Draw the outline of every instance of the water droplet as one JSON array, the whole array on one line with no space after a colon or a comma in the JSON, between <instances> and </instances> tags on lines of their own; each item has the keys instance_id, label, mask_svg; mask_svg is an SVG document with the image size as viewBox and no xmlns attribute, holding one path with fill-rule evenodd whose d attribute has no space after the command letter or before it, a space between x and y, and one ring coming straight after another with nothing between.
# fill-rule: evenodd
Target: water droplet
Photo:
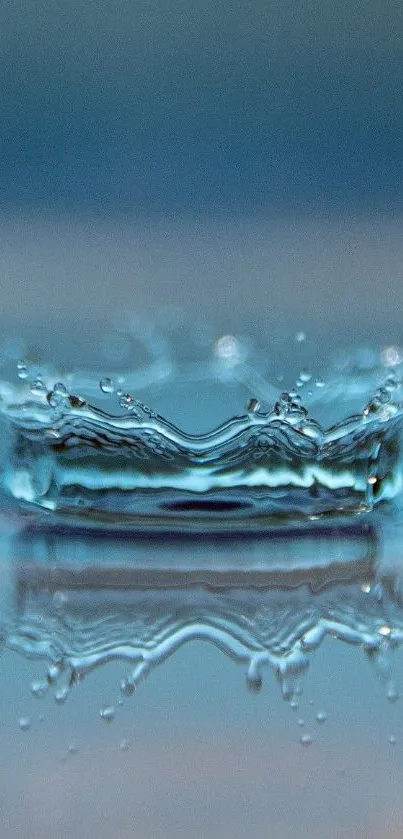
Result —
<instances>
[{"instance_id":1,"label":"water droplet","mask_svg":"<svg viewBox=\"0 0 403 839\"><path fill-rule=\"evenodd\" d=\"M121 693L127 697L130 697L134 693L135 687L134 683L129 679L122 679L120 683L120 689Z\"/></svg>"},{"instance_id":2,"label":"water droplet","mask_svg":"<svg viewBox=\"0 0 403 839\"><path fill-rule=\"evenodd\" d=\"M298 725L299 727L303 727L305 724L305 720L301 718L299 718L298 721Z\"/></svg>"},{"instance_id":3,"label":"water droplet","mask_svg":"<svg viewBox=\"0 0 403 839\"><path fill-rule=\"evenodd\" d=\"M21 731L28 731L31 725L31 722L29 718L25 716L21 716L18 721L18 724Z\"/></svg>"},{"instance_id":4,"label":"water droplet","mask_svg":"<svg viewBox=\"0 0 403 839\"><path fill-rule=\"evenodd\" d=\"M402 363L403 358L403 354L401 348L397 346L388 346L383 349L381 353L381 361L385 366L389 367L393 367L397 366Z\"/></svg>"},{"instance_id":5,"label":"water droplet","mask_svg":"<svg viewBox=\"0 0 403 839\"><path fill-rule=\"evenodd\" d=\"M42 396L47 392L46 386L41 377L37 376L30 384L30 389L31 393L35 395Z\"/></svg>"},{"instance_id":6,"label":"water droplet","mask_svg":"<svg viewBox=\"0 0 403 839\"><path fill-rule=\"evenodd\" d=\"M17 364L17 373L19 378L22 379L26 379L28 376L28 368L26 363L22 360L20 360Z\"/></svg>"},{"instance_id":7,"label":"water droplet","mask_svg":"<svg viewBox=\"0 0 403 839\"><path fill-rule=\"evenodd\" d=\"M119 746L120 750L122 751L126 751L129 749L129 745L128 741L124 738L120 741Z\"/></svg>"},{"instance_id":8,"label":"water droplet","mask_svg":"<svg viewBox=\"0 0 403 839\"><path fill-rule=\"evenodd\" d=\"M247 406L247 412L250 413L254 413L259 411L260 407L260 401L256 398L251 398L248 403Z\"/></svg>"},{"instance_id":9,"label":"water droplet","mask_svg":"<svg viewBox=\"0 0 403 839\"><path fill-rule=\"evenodd\" d=\"M220 359L230 364L236 364L240 359L240 348L238 340L232 335L228 334L222 336L215 342L213 350L215 356Z\"/></svg>"},{"instance_id":10,"label":"water droplet","mask_svg":"<svg viewBox=\"0 0 403 839\"><path fill-rule=\"evenodd\" d=\"M66 387L63 383L59 381L54 385L53 392L58 395L63 397L64 398L68 398L68 392Z\"/></svg>"},{"instance_id":11,"label":"water droplet","mask_svg":"<svg viewBox=\"0 0 403 839\"><path fill-rule=\"evenodd\" d=\"M289 393L285 392L281 393L274 407L274 411L278 416L297 413L302 416L306 416L307 412L305 408L302 407L302 402L300 394L295 391L290 391Z\"/></svg>"},{"instance_id":12,"label":"water droplet","mask_svg":"<svg viewBox=\"0 0 403 839\"><path fill-rule=\"evenodd\" d=\"M323 378L319 377L317 378L316 379L315 384L317 388L324 388L326 383L325 382Z\"/></svg>"},{"instance_id":13,"label":"water droplet","mask_svg":"<svg viewBox=\"0 0 403 839\"><path fill-rule=\"evenodd\" d=\"M77 753L78 751L78 747L76 743L74 742L73 742L69 744L68 749L69 754L73 755Z\"/></svg>"},{"instance_id":14,"label":"water droplet","mask_svg":"<svg viewBox=\"0 0 403 839\"><path fill-rule=\"evenodd\" d=\"M132 395L128 393L124 393L126 394L122 394L119 400L119 406L129 411L133 411L134 407L135 407L136 401Z\"/></svg>"},{"instance_id":15,"label":"water droplet","mask_svg":"<svg viewBox=\"0 0 403 839\"><path fill-rule=\"evenodd\" d=\"M38 680L31 683L31 694L37 698L42 698L46 693L48 689L49 685L46 680Z\"/></svg>"},{"instance_id":16,"label":"water droplet","mask_svg":"<svg viewBox=\"0 0 403 839\"><path fill-rule=\"evenodd\" d=\"M247 684L248 690L252 693L259 693L262 687L263 681L262 676L258 673L252 675L248 674L247 677Z\"/></svg>"},{"instance_id":17,"label":"water droplet","mask_svg":"<svg viewBox=\"0 0 403 839\"><path fill-rule=\"evenodd\" d=\"M327 716L325 712L323 711L318 711L316 715L316 719L318 723L322 724L327 720Z\"/></svg>"},{"instance_id":18,"label":"water droplet","mask_svg":"<svg viewBox=\"0 0 403 839\"><path fill-rule=\"evenodd\" d=\"M392 745L396 745L397 741L397 739L395 735L390 735L389 738L389 743Z\"/></svg>"},{"instance_id":19,"label":"water droplet","mask_svg":"<svg viewBox=\"0 0 403 839\"><path fill-rule=\"evenodd\" d=\"M109 723L113 721L115 717L115 710L114 706L104 706L100 711L100 716L104 721L109 722Z\"/></svg>"},{"instance_id":20,"label":"water droplet","mask_svg":"<svg viewBox=\"0 0 403 839\"><path fill-rule=\"evenodd\" d=\"M106 394L112 394L114 391L114 383L112 379L108 377L105 377L100 380L99 385L102 392Z\"/></svg>"},{"instance_id":21,"label":"water droplet","mask_svg":"<svg viewBox=\"0 0 403 839\"><path fill-rule=\"evenodd\" d=\"M52 390L47 395L47 400L49 404L52 408L56 408L60 406L63 401L63 397L62 397L57 394Z\"/></svg>"},{"instance_id":22,"label":"water droplet","mask_svg":"<svg viewBox=\"0 0 403 839\"><path fill-rule=\"evenodd\" d=\"M295 335L295 340L297 343L301 343L305 341L306 339L306 333L302 331L298 331Z\"/></svg>"},{"instance_id":23,"label":"water droplet","mask_svg":"<svg viewBox=\"0 0 403 839\"><path fill-rule=\"evenodd\" d=\"M305 369L301 371L299 375L299 379L302 384L306 384L307 383L312 379L312 374L307 370Z\"/></svg>"},{"instance_id":24,"label":"water droplet","mask_svg":"<svg viewBox=\"0 0 403 839\"><path fill-rule=\"evenodd\" d=\"M300 738L300 744L305 747L312 745L313 741L312 735L308 734L303 734Z\"/></svg>"},{"instance_id":25,"label":"water droplet","mask_svg":"<svg viewBox=\"0 0 403 839\"><path fill-rule=\"evenodd\" d=\"M57 680L60 675L61 671L61 666L57 664L52 664L48 666L47 677L48 684L52 684Z\"/></svg>"},{"instance_id":26,"label":"water droplet","mask_svg":"<svg viewBox=\"0 0 403 839\"><path fill-rule=\"evenodd\" d=\"M394 685L390 685L387 692L387 698L389 702L393 703L397 702L400 698L400 694L396 687Z\"/></svg>"},{"instance_id":27,"label":"water droplet","mask_svg":"<svg viewBox=\"0 0 403 839\"><path fill-rule=\"evenodd\" d=\"M65 703L67 699L69 694L69 690L67 686L64 686L59 689L56 692L54 697L57 704L61 705Z\"/></svg>"},{"instance_id":28,"label":"water droplet","mask_svg":"<svg viewBox=\"0 0 403 839\"><path fill-rule=\"evenodd\" d=\"M49 404L52 408L57 408L61 406L65 401L69 399L69 395L67 390L65 386L62 382L57 382L54 387L47 395L47 400Z\"/></svg>"}]
</instances>

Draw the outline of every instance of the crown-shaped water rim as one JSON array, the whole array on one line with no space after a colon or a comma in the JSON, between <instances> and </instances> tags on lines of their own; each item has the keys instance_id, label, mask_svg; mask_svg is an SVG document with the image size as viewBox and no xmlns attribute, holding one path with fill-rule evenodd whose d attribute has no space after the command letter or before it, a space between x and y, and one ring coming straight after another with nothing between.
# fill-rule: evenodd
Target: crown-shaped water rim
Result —
<instances>
[{"instance_id":1,"label":"crown-shaped water rim","mask_svg":"<svg viewBox=\"0 0 403 839\"><path fill-rule=\"evenodd\" d=\"M258 398L250 397L245 410L207 433L191 434L178 427L128 392L116 387L110 376L97 379L98 398L102 394L107 402L94 398L94 388L87 377L82 390L76 390L77 377L67 376L64 381L40 377L16 387L1 383L0 394L8 444L2 472L2 488L18 502L62 517L67 524L85 521L86 525L176 531L240 529L261 530L288 523L368 512L376 504L398 498L403 484L401 449L402 404L397 400L400 383L390 374L358 412L349 413L338 423L328 426L315 420L313 408L306 408L298 391L284 392L262 408Z\"/></svg>"}]
</instances>

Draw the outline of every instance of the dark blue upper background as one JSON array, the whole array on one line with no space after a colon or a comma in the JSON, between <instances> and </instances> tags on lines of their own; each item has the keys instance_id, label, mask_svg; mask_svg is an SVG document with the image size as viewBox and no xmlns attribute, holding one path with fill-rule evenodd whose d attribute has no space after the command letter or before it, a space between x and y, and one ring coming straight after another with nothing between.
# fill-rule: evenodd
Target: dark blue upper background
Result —
<instances>
[{"instance_id":1,"label":"dark blue upper background","mask_svg":"<svg viewBox=\"0 0 403 839\"><path fill-rule=\"evenodd\" d=\"M10 0L1 3L0 46L0 200L2 207L80 209L105 213L190 213L226 211L340 210L346 207L393 211L402 205L403 28L401 0L358 2L318 0L302 3L274 0L228 4L220 0L128 2L83 0L36 0L20 5Z\"/></svg>"}]
</instances>

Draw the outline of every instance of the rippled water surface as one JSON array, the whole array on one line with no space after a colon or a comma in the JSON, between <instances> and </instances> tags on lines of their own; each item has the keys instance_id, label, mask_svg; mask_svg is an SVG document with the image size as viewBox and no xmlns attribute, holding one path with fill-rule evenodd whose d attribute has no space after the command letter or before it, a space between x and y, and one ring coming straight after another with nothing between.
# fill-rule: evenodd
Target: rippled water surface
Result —
<instances>
[{"instance_id":1,"label":"rippled water surface","mask_svg":"<svg viewBox=\"0 0 403 839\"><path fill-rule=\"evenodd\" d=\"M1 467L1 635L3 784L0 797L5 836L72 836L89 835L168 839L172 836L231 837L323 837L369 839L402 836L402 687L403 589L401 489L402 353L398 344L333 350L326 359L307 348L304 332L292 336L293 359L272 372L264 349L245 335L219 334L181 344L168 330L135 322L111 336L86 371L57 367L23 347L4 349L0 382L2 438ZM123 362L121 347L135 342L137 355Z\"/></svg>"}]
</instances>

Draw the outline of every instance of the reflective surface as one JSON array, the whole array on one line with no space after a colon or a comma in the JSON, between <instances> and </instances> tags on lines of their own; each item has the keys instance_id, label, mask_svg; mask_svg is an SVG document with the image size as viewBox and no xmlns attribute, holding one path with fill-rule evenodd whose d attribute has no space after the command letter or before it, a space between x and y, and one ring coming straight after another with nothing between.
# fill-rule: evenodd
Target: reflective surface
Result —
<instances>
[{"instance_id":1,"label":"reflective surface","mask_svg":"<svg viewBox=\"0 0 403 839\"><path fill-rule=\"evenodd\" d=\"M3 701L1 735L3 756L8 755L1 796L4 836L43 835L79 836L84 821L92 834L155 837L186 835L219 837L266 836L269 822L281 837L321 837L326 823L329 836L399 837L403 821L400 780L402 767L400 687L403 675L400 645L403 637L401 527L392 515L337 527L316 526L293 535L277 532L262 539L150 539L22 530L20 517L10 513L2 518L1 563L2 571Z\"/></svg>"},{"instance_id":2,"label":"reflective surface","mask_svg":"<svg viewBox=\"0 0 403 839\"><path fill-rule=\"evenodd\" d=\"M1 499L0 546L1 571L2 703L0 734L2 777L0 796L4 838L92 835L168 839L179 836L262 838L272 829L278 837L400 839L403 830L402 781L402 558L401 493L373 504L369 494L377 484L369 481L361 509L302 521L293 519L249 534L237 526L238 510L215 510L222 532L214 534L212 525L181 534L169 525L162 534L100 525L90 530L79 515L75 521L4 494ZM50 330L52 344L29 338L29 323L11 343L3 330L9 359L2 369L2 398L25 423L23 401L30 392L28 418L43 405L55 429L64 395L56 385L65 380L69 393L81 395L98 409L133 422L106 380L125 376L124 390L190 435L205 435L235 416L249 428L256 413L244 412L252 399L259 399L256 416L273 408L281 392L295 390L308 414L328 428L356 415L359 429L372 427L383 439L391 427L396 443L393 471L400 471L400 426L387 411L397 405L403 353L389 298L389 327L364 340L365 327L348 345L348 331L319 340L290 325L276 339L232 324L216 329L205 316L199 330L179 312L170 310L170 328L144 328L161 315L130 316L131 334L115 324L80 347ZM41 461L7 434L1 435L3 469L16 455L28 474L39 476ZM371 457L353 434L348 470L355 470L357 455L367 480L385 460ZM391 401L379 390L392 374L395 380ZM105 466L101 454L93 463L97 477ZM49 387L35 395L40 374ZM62 396L62 402L51 406L47 394ZM234 365L233 349L242 349Z\"/></svg>"}]
</instances>

